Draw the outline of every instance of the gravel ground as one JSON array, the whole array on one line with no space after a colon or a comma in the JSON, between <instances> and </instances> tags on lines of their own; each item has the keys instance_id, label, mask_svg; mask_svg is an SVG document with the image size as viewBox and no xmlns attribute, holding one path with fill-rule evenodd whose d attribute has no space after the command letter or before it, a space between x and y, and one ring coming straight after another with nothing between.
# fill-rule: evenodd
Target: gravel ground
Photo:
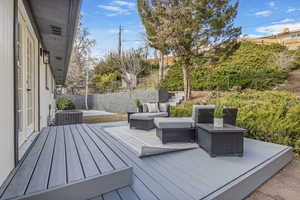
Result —
<instances>
[{"instance_id":1,"label":"gravel ground","mask_svg":"<svg viewBox=\"0 0 300 200\"><path fill-rule=\"evenodd\" d=\"M296 158L280 172L272 178L262 186L255 191L247 200L300 200L300 161L299 157L297 158Z\"/></svg>"}]
</instances>

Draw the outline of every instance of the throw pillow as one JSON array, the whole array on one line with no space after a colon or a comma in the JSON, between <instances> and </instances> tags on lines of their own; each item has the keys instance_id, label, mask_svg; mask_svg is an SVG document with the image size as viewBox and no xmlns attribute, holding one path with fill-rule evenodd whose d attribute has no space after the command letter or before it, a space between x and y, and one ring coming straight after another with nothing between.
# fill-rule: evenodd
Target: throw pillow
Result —
<instances>
[{"instance_id":1,"label":"throw pillow","mask_svg":"<svg viewBox=\"0 0 300 200\"><path fill-rule=\"evenodd\" d=\"M144 113L148 112L148 105L145 103L142 104L143 110Z\"/></svg>"},{"instance_id":2,"label":"throw pillow","mask_svg":"<svg viewBox=\"0 0 300 200\"><path fill-rule=\"evenodd\" d=\"M147 105L148 109L148 112L153 113L160 111L159 110L158 108L158 104L156 103L148 103Z\"/></svg>"}]
</instances>

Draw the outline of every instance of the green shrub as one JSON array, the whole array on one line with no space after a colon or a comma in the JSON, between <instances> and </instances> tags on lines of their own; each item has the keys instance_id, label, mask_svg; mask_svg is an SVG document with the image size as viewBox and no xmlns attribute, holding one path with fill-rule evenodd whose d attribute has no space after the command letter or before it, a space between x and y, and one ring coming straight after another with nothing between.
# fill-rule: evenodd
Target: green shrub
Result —
<instances>
[{"instance_id":1,"label":"green shrub","mask_svg":"<svg viewBox=\"0 0 300 200\"><path fill-rule=\"evenodd\" d=\"M114 72L110 73L102 74L96 74L94 77L94 82L96 86L100 91L105 92L114 92L118 87L117 78L117 74Z\"/></svg>"},{"instance_id":2,"label":"green shrub","mask_svg":"<svg viewBox=\"0 0 300 200\"><path fill-rule=\"evenodd\" d=\"M217 102L221 102L227 106L235 107L239 109L237 121L237 125L248 130L246 137L279 144L288 145L294 148L294 152L300 153L300 105L295 96L288 92L272 91L258 92L260 91L250 91L242 93L228 93L224 96L217 99L212 99L205 103L210 104L216 104ZM191 116L193 103L185 103L184 105L176 107L172 107L171 112L171 116L181 117L186 117Z\"/></svg>"},{"instance_id":3,"label":"green shrub","mask_svg":"<svg viewBox=\"0 0 300 200\"><path fill-rule=\"evenodd\" d=\"M219 103L217 103L216 106L214 113L214 118L223 118L224 117L223 108L223 104Z\"/></svg>"},{"instance_id":4,"label":"green shrub","mask_svg":"<svg viewBox=\"0 0 300 200\"><path fill-rule=\"evenodd\" d=\"M279 68L276 59L278 58L275 56L282 52L287 51L286 48L280 45L259 45L248 42L243 42L235 52L231 56L222 59L214 66L202 66L199 64L195 63L191 73L191 86L193 90L229 90L234 87L239 87L243 89L247 88L261 90L268 89L281 82L286 78L290 68L287 68L283 70ZM170 68L165 80L161 83L161 87L173 91L183 90L183 78L181 69L179 65L176 64ZM295 63L294 66L289 67L294 67L299 63ZM300 56L298 56L298 61L300 60Z\"/></svg>"},{"instance_id":5,"label":"green shrub","mask_svg":"<svg viewBox=\"0 0 300 200\"><path fill-rule=\"evenodd\" d=\"M74 110L75 108L75 103L74 105L73 101L66 97L63 97L56 99L56 105L58 110Z\"/></svg>"}]
</instances>

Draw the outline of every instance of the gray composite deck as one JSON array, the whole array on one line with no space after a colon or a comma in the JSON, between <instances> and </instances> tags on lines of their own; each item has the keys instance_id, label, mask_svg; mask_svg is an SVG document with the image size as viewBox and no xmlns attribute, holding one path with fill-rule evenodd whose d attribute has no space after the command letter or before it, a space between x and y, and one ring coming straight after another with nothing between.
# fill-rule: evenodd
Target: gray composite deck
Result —
<instances>
[{"instance_id":1,"label":"gray composite deck","mask_svg":"<svg viewBox=\"0 0 300 200\"><path fill-rule=\"evenodd\" d=\"M40 134L31 148L17 167L11 174L0 189L0 199L3 200L11 199L50 200L70 199L77 200L92 198L116 189L132 184L132 168L125 163L113 150L96 135L92 132L87 127L78 125L72 125L70 126L61 126L44 129Z\"/></svg>"},{"instance_id":2,"label":"gray composite deck","mask_svg":"<svg viewBox=\"0 0 300 200\"><path fill-rule=\"evenodd\" d=\"M58 127L48 129L40 135L21 165L15 169L0 190L1 200L8 199L17 199L33 193L44 194L52 191L50 187L59 188L68 193L75 191L65 190L72 180L82 183L81 187L76 187L76 194L83 192L79 197L62 197L60 192L53 200L63 199L102 200L203 200L211 199L234 200L242 199L286 165L292 158L292 151L289 147L245 139L245 146L244 157L223 157L211 158L202 148L141 158L138 157L125 146L104 131L104 127L119 126L125 123L110 123L103 125L82 125ZM112 171L120 177L114 176L109 177L94 187L91 194L84 197L90 189L89 184L85 185L89 180L87 176L100 176L105 170ZM116 189L104 187L112 182L120 182L131 173L118 173L118 169L128 172L132 169L132 184ZM98 188L100 196L90 198ZM26 199L45 199L43 198L22 198ZM104 188L110 191L103 194ZM66 169L60 168L62 162ZM65 142L65 146L61 144L61 140ZM50 154L45 150L50 149ZM63 136L58 134L64 132ZM52 155L51 157L44 155Z\"/></svg>"},{"instance_id":3,"label":"gray composite deck","mask_svg":"<svg viewBox=\"0 0 300 200\"><path fill-rule=\"evenodd\" d=\"M103 129L104 125L94 125L89 128L105 141L110 144L111 148L129 165L133 167L134 173L134 178L133 185L122 189L111 192L93 200L177 200L207 200L211 199L226 200L240 200L247 196L263 183L270 178L292 160L292 149L288 147L249 139L245 139L245 144L244 155L242 158L238 157L222 157L212 158L202 149L197 149L170 153L143 158L139 158L122 144L107 134ZM117 125L111 124L104 126L121 126L119 122Z\"/></svg>"}]
</instances>

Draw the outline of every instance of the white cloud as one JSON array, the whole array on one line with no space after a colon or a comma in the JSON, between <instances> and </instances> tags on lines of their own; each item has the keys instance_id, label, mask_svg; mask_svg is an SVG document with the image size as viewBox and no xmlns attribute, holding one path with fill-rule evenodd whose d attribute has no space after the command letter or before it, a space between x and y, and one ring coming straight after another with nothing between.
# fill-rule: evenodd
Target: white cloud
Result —
<instances>
[{"instance_id":1,"label":"white cloud","mask_svg":"<svg viewBox=\"0 0 300 200\"><path fill-rule=\"evenodd\" d=\"M115 5L123 6L134 7L135 5L135 3L125 1L119 0L115 0L117 1L113 1L112 4L117 4Z\"/></svg>"},{"instance_id":2,"label":"white cloud","mask_svg":"<svg viewBox=\"0 0 300 200\"><path fill-rule=\"evenodd\" d=\"M275 22L272 22L272 24L279 24L291 22L294 22L295 20L290 18L286 18L279 21Z\"/></svg>"},{"instance_id":3,"label":"white cloud","mask_svg":"<svg viewBox=\"0 0 300 200\"><path fill-rule=\"evenodd\" d=\"M102 5L98 5L98 7L109 11L119 12L123 9L121 8L116 6Z\"/></svg>"},{"instance_id":4,"label":"white cloud","mask_svg":"<svg viewBox=\"0 0 300 200\"><path fill-rule=\"evenodd\" d=\"M286 11L289 13L296 12L296 11L300 11L300 8L290 8Z\"/></svg>"},{"instance_id":5,"label":"white cloud","mask_svg":"<svg viewBox=\"0 0 300 200\"><path fill-rule=\"evenodd\" d=\"M265 26L257 28L256 31L256 32L266 34L277 34L281 32L286 28L288 28L292 31L295 30L300 29L300 21L299 23L289 24L278 24L269 26Z\"/></svg>"},{"instance_id":6,"label":"white cloud","mask_svg":"<svg viewBox=\"0 0 300 200\"><path fill-rule=\"evenodd\" d=\"M275 4L276 5L274 1L270 1L272 2L269 2L269 6L273 8L274 6L275 8Z\"/></svg>"},{"instance_id":7,"label":"white cloud","mask_svg":"<svg viewBox=\"0 0 300 200\"><path fill-rule=\"evenodd\" d=\"M264 17L268 16L272 14L272 12L268 10L264 10L266 11L260 11L255 13L256 16L264 16Z\"/></svg>"},{"instance_id":8,"label":"white cloud","mask_svg":"<svg viewBox=\"0 0 300 200\"><path fill-rule=\"evenodd\" d=\"M129 15L130 13L128 9L125 9L118 6L104 5L98 5L98 7L108 11L109 11L111 12L105 15L108 16L112 16L125 15Z\"/></svg>"},{"instance_id":9,"label":"white cloud","mask_svg":"<svg viewBox=\"0 0 300 200\"><path fill-rule=\"evenodd\" d=\"M116 1L112 1L109 5L98 5L98 7L107 11L110 11L110 13L107 13L106 16L113 16L126 15L130 15L132 10L134 9L135 5L135 3L129 2L122 0L114 0Z\"/></svg>"}]
</instances>

